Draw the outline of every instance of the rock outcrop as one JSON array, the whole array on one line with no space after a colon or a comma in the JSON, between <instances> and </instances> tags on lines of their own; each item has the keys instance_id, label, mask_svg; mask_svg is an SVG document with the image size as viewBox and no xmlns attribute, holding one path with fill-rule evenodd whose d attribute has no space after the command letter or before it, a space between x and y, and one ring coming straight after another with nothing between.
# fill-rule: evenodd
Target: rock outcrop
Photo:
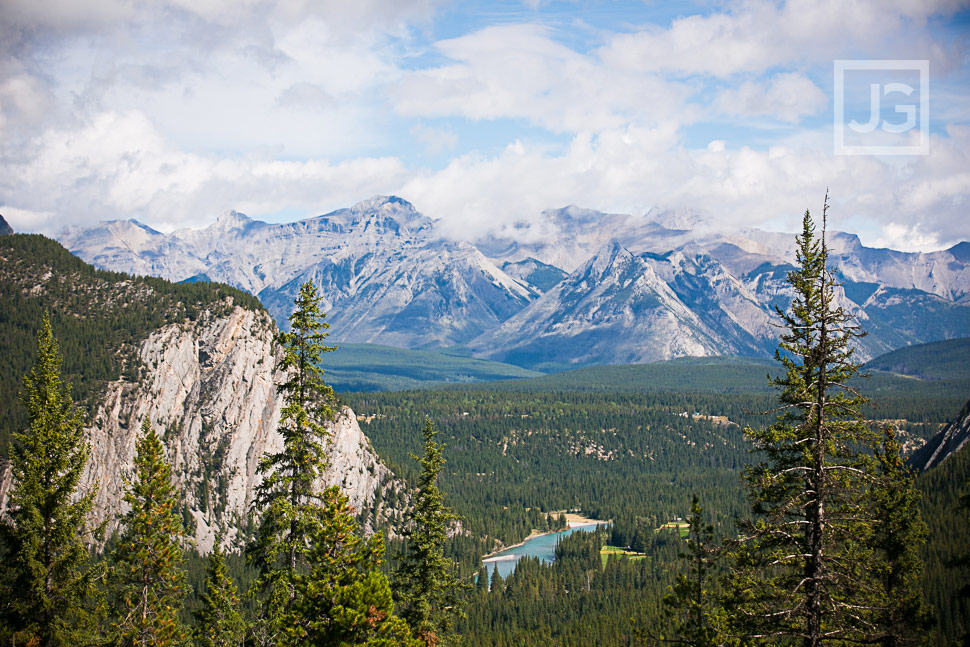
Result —
<instances>
[{"instance_id":1,"label":"rock outcrop","mask_svg":"<svg viewBox=\"0 0 970 647\"><path fill-rule=\"evenodd\" d=\"M968 402L958 416L910 457L909 464L919 471L925 471L937 466L950 456L964 448L970 440L970 402Z\"/></svg>"},{"instance_id":2,"label":"rock outcrop","mask_svg":"<svg viewBox=\"0 0 970 647\"><path fill-rule=\"evenodd\" d=\"M218 534L224 546L238 548L241 530L245 528L259 477L256 469L262 453L280 451L283 439L277 432L282 401L275 388L282 377L276 370L275 326L267 314L235 306L224 315L214 315L208 310L195 320L158 328L140 346L141 365L137 382L120 380L109 383L86 428L92 453L80 487L95 489L94 523L106 521L109 534L117 525L117 516L125 511L123 496L125 481L131 474L136 438L146 417L162 437L177 482L183 492L183 515L200 553L210 552ZM376 492L382 489L403 488L374 452L349 408L344 407L332 425L328 467L319 485L341 485L353 507L363 513L385 515L384 509L375 509ZM0 479L0 502L5 502L10 478Z\"/></svg>"}]
</instances>

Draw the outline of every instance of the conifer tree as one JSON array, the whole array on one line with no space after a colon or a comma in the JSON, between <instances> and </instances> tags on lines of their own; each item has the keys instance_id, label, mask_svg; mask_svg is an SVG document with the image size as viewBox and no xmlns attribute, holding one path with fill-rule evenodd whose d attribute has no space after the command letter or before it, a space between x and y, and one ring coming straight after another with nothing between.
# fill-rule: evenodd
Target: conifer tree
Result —
<instances>
[{"instance_id":1,"label":"conifer tree","mask_svg":"<svg viewBox=\"0 0 970 647\"><path fill-rule=\"evenodd\" d=\"M412 638L407 622L395 615L391 590L387 577L380 569L385 549L382 536L376 533L366 540L361 538L347 498L336 485L324 490L321 522L311 542L310 561L312 568L307 579L306 592L299 606L299 621L287 631L294 644L328 647L370 646L377 647L420 647L421 643Z\"/></svg>"},{"instance_id":2,"label":"conifer tree","mask_svg":"<svg viewBox=\"0 0 970 647\"><path fill-rule=\"evenodd\" d=\"M443 494L436 483L445 461L443 455L443 446L435 441L436 432L430 419L426 419L423 431L424 453L422 457L412 456L422 467L418 483L418 491L405 533L406 542L395 577L402 616L406 619L414 635L430 647L446 642L455 619L461 613L458 593L464 586L455 572L455 566L444 554L448 524L459 517L445 506Z\"/></svg>"},{"instance_id":3,"label":"conifer tree","mask_svg":"<svg viewBox=\"0 0 970 647\"><path fill-rule=\"evenodd\" d=\"M887 647L931 644L932 614L923 599L921 584L923 562L920 553L928 532L919 510L920 493L915 486L915 475L904 465L900 444L892 427L884 429L882 444L877 453L878 467L878 480L870 498L870 502L876 514L876 521L872 535L873 561L871 568L875 573L880 598L874 610L875 636L878 644Z\"/></svg>"},{"instance_id":4,"label":"conifer tree","mask_svg":"<svg viewBox=\"0 0 970 647\"><path fill-rule=\"evenodd\" d=\"M680 556L686 563L686 571L679 574L668 595L664 597L666 630L652 641L661 644L673 644L694 647L714 647L726 644L727 640L722 631L725 620L722 609L719 605L716 584L716 572L719 549L715 542L713 524L704 522L696 494L692 501L686 549Z\"/></svg>"},{"instance_id":5,"label":"conifer tree","mask_svg":"<svg viewBox=\"0 0 970 647\"><path fill-rule=\"evenodd\" d=\"M10 462L13 484L9 499L9 523L0 523L0 541L4 549L4 576L0 588L0 635L6 644L32 644L41 647L87 644L94 617L89 609L93 580L84 543L87 516L92 506L93 492L78 494L78 485L89 454L89 448L83 436L82 420L71 399L69 386L63 383L60 372L62 358L46 314L38 336L36 364L24 381L22 400L27 410L29 427L13 434L15 442L11 449Z\"/></svg>"},{"instance_id":6,"label":"conifer tree","mask_svg":"<svg viewBox=\"0 0 970 647\"><path fill-rule=\"evenodd\" d=\"M285 375L285 381L277 387L285 398L278 430L283 437L283 451L262 456L257 470L263 479L256 491L255 508L261 513L255 542L250 548L250 556L261 571L255 585L264 595L264 617L269 635L290 631L297 619L295 615L305 584L304 579L309 569L307 555L311 548L310 539L321 531L320 501L312 486L326 465L325 443L329 440L326 424L334 418L334 393L323 379L323 372L319 365L323 353L335 349L323 344L329 327L320 308L321 298L312 282L303 283L290 318L291 332L281 331L276 339L283 353L277 369Z\"/></svg>"},{"instance_id":7,"label":"conifer tree","mask_svg":"<svg viewBox=\"0 0 970 647\"><path fill-rule=\"evenodd\" d=\"M187 589L182 546L184 532L180 516L177 512L178 499L161 441L146 418L143 422L134 460L134 475L123 498L130 508L122 518L123 529L118 544L113 552L112 587L117 597L118 611L116 622L117 637L121 645L143 647L162 647L181 644L185 633L178 618Z\"/></svg>"},{"instance_id":8,"label":"conifer tree","mask_svg":"<svg viewBox=\"0 0 970 647\"><path fill-rule=\"evenodd\" d=\"M756 520L744 527L731 574L731 616L738 634L772 645L800 644L806 647L869 640L873 634L871 615L875 605L869 570L871 532L875 514L866 497L873 484L875 436L862 419L861 408L865 401L848 383L859 371L853 356L853 341L863 334L835 300L835 282L826 267L827 257L824 229L827 207L826 198L821 239L817 238L810 214L806 211L797 250L799 268L787 275L796 295L788 311L777 310L785 327L776 357L787 373L774 381L780 392L780 414L774 424L764 429L745 429L748 438L761 453L762 461L744 472Z\"/></svg>"},{"instance_id":9,"label":"conifer tree","mask_svg":"<svg viewBox=\"0 0 970 647\"><path fill-rule=\"evenodd\" d=\"M195 614L197 624L195 632L195 644L199 647L236 647L242 644L245 633L245 623L240 612L240 601L235 583L227 573L225 555L217 541L215 547L208 560L206 577L202 599L202 606Z\"/></svg>"},{"instance_id":10,"label":"conifer tree","mask_svg":"<svg viewBox=\"0 0 970 647\"><path fill-rule=\"evenodd\" d=\"M335 418L333 390L322 380L321 354L335 349L323 345L328 326L320 309L321 299L311 281L302 285L290 321L291 331L278 335L283 357L278 366L286 381L279 388L284 400L279 429L285 443L281 452L262 456L259 467L263 480L257 489L255 506L261 512L257 534L249 553L261 572L254 587L263 595L263 613L256 630L263 645L416 647L405 622L393 614L393 603L387 578L380 570L384 549L380 534L363 541L346 497L334 486L319 494L313 486L326 466L327 424Z\"/></svg>"}]
</instances>

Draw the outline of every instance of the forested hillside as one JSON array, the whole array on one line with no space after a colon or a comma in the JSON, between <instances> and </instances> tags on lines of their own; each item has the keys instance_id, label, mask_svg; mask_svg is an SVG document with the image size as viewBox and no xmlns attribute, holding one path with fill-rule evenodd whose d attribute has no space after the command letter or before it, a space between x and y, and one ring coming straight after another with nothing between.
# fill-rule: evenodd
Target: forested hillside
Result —
<instances>
[{"instance_id":1,"label":"forested hillside","mask_svg":"<svg viewBox=\"0 0 970 647\"><path fill-rule=\"evenodd\" d=\"M140 375L136 348L149 334L166 324L194 319L204 310L226 311L234 303L251 310L263 310L256 298L242 291L218 283L176 284L150 277L137 277L95 269L71 254L58 243L43 236L17 234L0 237L0 338L4 347L0 360L0 456L6 456L11 430L23 427L26 421L24 410L16 405L24 375L35 360L37 328L45 312L49 313L52 325L56 329L64 356L64 375L73 386L73 397L90 409L99 391L108 381L123 378L133 381Z\"/></svg>"}]
</instances>

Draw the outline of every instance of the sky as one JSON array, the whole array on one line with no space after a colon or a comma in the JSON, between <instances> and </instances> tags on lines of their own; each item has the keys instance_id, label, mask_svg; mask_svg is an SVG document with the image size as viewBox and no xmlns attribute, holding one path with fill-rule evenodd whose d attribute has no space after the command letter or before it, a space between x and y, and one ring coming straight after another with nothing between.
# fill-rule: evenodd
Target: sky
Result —
<instances>
[{"instance_id":1,"label":"sky","mask_svg":"<svg viewBox=\"0 0 970 647\"><path fill-rule=\"evenodd\" d=\"M542 222L542 210L573 204L613 214L690 209L724 229L753 226L776 231L797 231L806 208L817 214L829 189L831 228L857 233L866 245L912 251L935 251L970 237L970 3L953 0L604 1L272 0L0 0L0 212L16 230L54 235L66 227L87 227L103 220L134 218L161 231L205 226L231 208L261 220L281 222L320 215L377 195L400 195L456 238L473 238Z\"/></svg>"}]
</instances>

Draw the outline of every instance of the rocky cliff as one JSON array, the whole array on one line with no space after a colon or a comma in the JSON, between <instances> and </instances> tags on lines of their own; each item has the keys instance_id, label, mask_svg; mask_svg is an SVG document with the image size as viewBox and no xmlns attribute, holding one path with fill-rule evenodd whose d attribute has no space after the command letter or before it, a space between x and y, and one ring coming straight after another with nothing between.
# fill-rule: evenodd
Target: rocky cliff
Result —
<instances>
[{"instance_id":1,"label":"rocky cliff","mask_svg":"<svg viewBox=\"0 0 970 647\"><path fill-rule=\"evenodd\" d=\"M970 440L970 402L968 402L958 416L932 438L910 458L909 464L919 471L925 471L937 466L949 457L964 448Z\"/></svg>"},{"instance_id":2,"label":"rocky cliff","mask_svg":"<svg viewBox=\"0 0 970 647\"><path fill-rule=\"evenodd\" d=\"M252 504L259 458L265 452L280 451L283 438L276 432L282 403L275 386L282 378L276 371L275 326L267 313L228 304L216 310L204 310L198 318L159 328L141 343L138 353L141 365L137 382L121 379L109 382L88 420L87 432L92 452L81 488L95 488L94 522L108 521L108 532L117 527L116 517L127 508L122 498L126 477L130 477L136 439L142 420L147 417L163 437L167 455L184 496L183 516L201 553L210 551L218 534L225 546L236 546ZM344 407L331 428L330 463L320 485L339 484L348 495L352 506L363 513L387 516L387 511L374 504L378 490L402 487L376 455L360 429L351 409ZM0 502L4 502L11 483L5 477L0 485Z\"/></svg>"}]
</instances>

